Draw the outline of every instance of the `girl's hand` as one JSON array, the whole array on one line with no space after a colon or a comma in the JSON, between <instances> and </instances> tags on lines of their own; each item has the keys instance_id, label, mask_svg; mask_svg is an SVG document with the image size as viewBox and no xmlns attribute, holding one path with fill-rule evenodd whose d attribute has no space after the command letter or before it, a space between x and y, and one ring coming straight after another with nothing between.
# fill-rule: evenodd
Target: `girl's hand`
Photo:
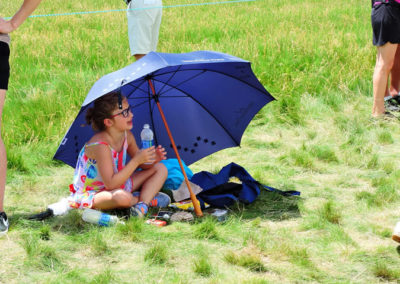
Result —
<instances>
[{"instance_id":1,"label":"girl's hand","mask_svg":"<svg viewBox=\"0 0 400 284\"><path fill-rule=\"evenodd\" d=\"M167 155L165 148L160 145L155 149L156 157L156 163L166 159L166 153Z\"/></svg>"},{"instance_id":2,"label":"girl's hand","mask_svg":"<svg viewBox=\"0 0 400 284\"><path fill-rule=\"evenodd\" d=\"M144 149L142 149L137 152L136 151L135 158L136 158L138 163L141 164L150 164L155 162L156 160L156 151L154 146L152 146L152 147Z\"/></svg>"}]
</instances>

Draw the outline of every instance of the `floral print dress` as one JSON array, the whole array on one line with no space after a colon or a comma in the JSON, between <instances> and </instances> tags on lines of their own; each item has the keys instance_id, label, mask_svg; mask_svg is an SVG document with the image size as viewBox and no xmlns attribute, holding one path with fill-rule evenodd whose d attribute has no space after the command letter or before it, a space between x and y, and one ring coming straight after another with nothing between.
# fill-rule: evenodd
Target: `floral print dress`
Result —
<instances>
[{"instance_id":1,"label":"floral print dress","mask_svg":"<svg viewBox=\"0 0 400 284\"><path fill-rule=\"evenodd\" d=\"M116 173L124 167L126 163L127 150L128 146L126 133L123 148L120 152L115 151L111 146L104 142L96 142L84 145L78 157L74 175L73 182L69 187L71 194L68 200L70 207L75 208L91 208L93 204L94 195L106 189L102 179L99 173L96 160L88 158L85 153L85 148L101 144L108 146L114 163L113 162L114 173ZM131 176L121 188L128 192L132 192L132 186L133 184Z\"/></svg>"}]
</instances>

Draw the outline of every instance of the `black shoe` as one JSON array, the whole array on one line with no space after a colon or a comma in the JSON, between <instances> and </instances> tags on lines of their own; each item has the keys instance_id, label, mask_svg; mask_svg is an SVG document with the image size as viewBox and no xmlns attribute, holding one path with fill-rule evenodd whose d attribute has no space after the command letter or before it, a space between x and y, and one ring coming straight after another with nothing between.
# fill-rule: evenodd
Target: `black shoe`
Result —
<instances>
[{"instance_id":1,"label":"black shoe","mask_svg":"<svg viewBox=\"0 0 400 284\"><path fill-rule=\"evenodd\" d=\"M37 214L32 215L27 218L30 220L34 220L41 221L43 220L54 216L53 210L49 208L45 211L41 212Z\"/></svg>"},{"instance_id":2,"label":"black shoe","mask_svg":"<svg viewBox=\"0 0 400 284\"><path fill-rule=\"evenodd\" d=\"M400 104L400 95L397 95L391 98L396 101L399 106Z\"/></svg>"},{"instance_id":3,"label":"black shoe","mask_svg":"<svg viewBox=\"0 0 400 284\"><path fill-rule=\"evenodd\" d=\"M386 98L385 96L384 103L385 109L388 111L400 112L400 97L398 96L393 97L391 96L387 96Z\"/></svg>"},{"instance_id":4,"label":"black shoe","mask_svg":"<svg viewBox=\"0 0 400 284\"><path fill-rule=\"evenodd\" d=\"M7 216L5 212L0 212L0 235L3 235L7 233L8 231L9 226L9 222Z\"/></svg>"},{"instance_id":5,"label":"black shoe","mask_svg":"<svg viewBox=\"0 0 400 284\"><path fill-rule=\"evenodd\" d=\"M385 108L386 110L391 111L400 112L400 96L394 96L396 97L388 96L384 98L384 102Z\"/></svg>"}]
</instances>

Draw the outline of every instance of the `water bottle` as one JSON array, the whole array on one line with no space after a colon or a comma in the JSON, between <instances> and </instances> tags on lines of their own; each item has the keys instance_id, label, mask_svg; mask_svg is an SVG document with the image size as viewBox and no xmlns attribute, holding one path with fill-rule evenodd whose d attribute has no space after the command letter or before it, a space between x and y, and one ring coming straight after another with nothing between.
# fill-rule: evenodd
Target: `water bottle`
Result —
<instances>
[{"instance_id":1,"label":"water bottle","mask_svg":"<svg viewBox=\"0 0 400 284\"><path fill-rule=\"evenodd\" d=\"M143 129L141 132L142 148L143 149L149 148L153 146L154 144L153 140L153 136L154 136L152 131L149 126L149 124L144 124Z\"/></svg>"},{"instance_id":2,"label":"water bottle","mask_svg":"<svg viewBox=\"0 0 400 284\"><path fill-rule=\"evenodd\" d=\"M102 226L110 226L115 225L118 221L118 217L116 216L110 215L96 210L90 209L85 209L83 213L82 218L84 221Z\"/></svg>"},{"instance_id":3,"label":"water bottle","mask_svg":"<svg viewBox=\"0 0 400 284\"><path fill-rule=\"evenodd\" d=\"M141 132L142 148L143 149L149 148L153 146L154 145L153 138L153 133L149 126L149 124L144 124L143 129ZM147 165L148 165L153 163L144 163Z\"/></svg>"}]
</instances>

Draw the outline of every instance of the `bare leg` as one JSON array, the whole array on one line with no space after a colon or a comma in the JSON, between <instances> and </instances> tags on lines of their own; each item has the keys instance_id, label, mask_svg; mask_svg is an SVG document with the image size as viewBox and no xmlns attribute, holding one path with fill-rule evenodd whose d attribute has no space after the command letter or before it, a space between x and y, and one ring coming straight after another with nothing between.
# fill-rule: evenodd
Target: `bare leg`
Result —
<instances>
[{"instance_id":1,"label":"bare leg","mask_svg":"<svg viewBox=\"0 0 400 284\"><path fill-rule=\"evenodd\" d=\"M140 59L146 55L147 54L135 54L134 56L136 60L136 61Z\"/></svg>"},{"instance_id":2,"label":"bare leg","mask_svg":"<svg viewBox=\"0 0 400 284\"><path fill-rule=\"evenodd\" d=\"M161 189L168 175L168 171L166 167L162 163L158 163L149 169L134 173L132 177L133 177L133 189L136 190L141 187L141 191L139 201L149 204L154 197Z\"/></svg>"},{"instance_id":3,"label":"bare leg","mask_svg":"<svg viewBox=\"0 0 400 284\"><path fill-rule=\"evenodd\" d=\"M6 92L6 90L1 89L0 92L0 212L4 211L4 201L5 187L6 181L7 161L6 150L3 141L1 137L1 122L2 112L5 100Z\"/></svg>"},{"instance_id":4,"label":"bare leg","mask_svg":"<svg viewBox=\"0 0 400 284\"><path fill-rule=\"evenodd\" d=\"M92 207L98 209L103 209L105 210L119 208L128 208L132 206L138 202L137 197L133 197L132 194L122 189L117 189L110 191L103 191L95 195Z\"/></svg>"},{"instance_id":5,"label":"bare leg","mask_svg":"<svg viewBox=\"0 0 400 284\"><path fill-rule=\"evenodd\" d=\"M374 99L373 103L372 116L377 117L381 115L385 112L384 104L385 90L386 92L388 78L391 68L392 68L398 44L385 43L387 44L378 47L378 50L376 62L373 78L373 91Z\"/></svg>"},{"instance_id":6,"label":"bare leg","mask_svg":"<svg viewBox=\"0 0 400 284\"><path fill-rule=\"evenodd\" d=\"M400 90L400 45L397 46L397 50L396 52L393 66L391 72L391 78L389 92L392 97L396 96L399 94Z\"/></svg>"}]
</instances>

